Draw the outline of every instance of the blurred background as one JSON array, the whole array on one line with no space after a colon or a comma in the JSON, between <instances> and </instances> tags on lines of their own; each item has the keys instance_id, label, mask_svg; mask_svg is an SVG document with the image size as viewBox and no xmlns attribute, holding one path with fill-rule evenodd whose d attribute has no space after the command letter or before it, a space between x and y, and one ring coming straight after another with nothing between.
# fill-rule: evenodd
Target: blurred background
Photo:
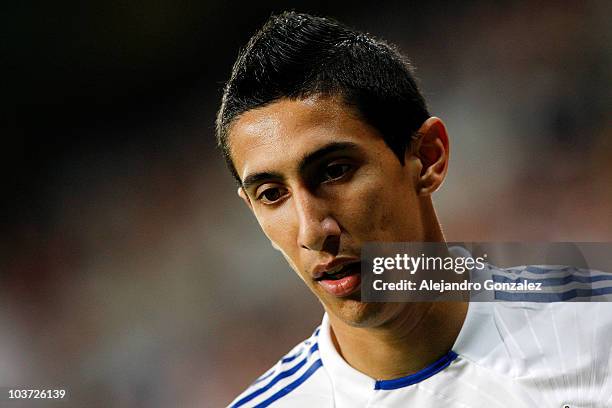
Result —
<instances>
[{"instance_id":1,"label":"blurred background","mask_svg":"<svg viewBox=\"0 0 612 408\"><path fill-rule=\"evenodd\" d=\"M447 239L459 241L612 241L612 134L610 89L612 49L611 2L602 1L485 2L389 2L376 5L351 1L236 2L181 0L183 1L4 2L0 7L2 107L0 273L0 387L65 388L72 397L58 406L119 407L223 407L294 345L309 335L321 319L322 310L266 239L236 195L232 179L214 145L213 123L222 88L239 49L271 13L288 9L330 16L396 44L412 60L432 113L445 119L453 143L449 177L434 199ZM1 406L57 406L49 402L16 404L2 400Z\"/></svg>"}]
</instances>

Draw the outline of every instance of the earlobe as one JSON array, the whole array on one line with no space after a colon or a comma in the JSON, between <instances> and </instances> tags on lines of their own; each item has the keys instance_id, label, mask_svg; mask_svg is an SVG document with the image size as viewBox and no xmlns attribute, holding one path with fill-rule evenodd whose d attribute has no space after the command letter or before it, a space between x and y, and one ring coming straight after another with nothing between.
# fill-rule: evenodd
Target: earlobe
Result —
<instances>
[{"instance_id":1,"label":"earlobe","mask_svg":"<svg viewBox=\"0 0 612 408\"><path fill-rule=\"evenodd\" d=\"M449 158L449 141L447 132L443 122L438 117L431 117L425 121L417 133L418 137L413 143L416 144L413 152L421 162L422 166L417 185L418 195L429 195L436 191L442 184L447 173Z\"/></svg>"},{"instance_id":2,"label":"earlobe","mask_svg":"<svg viewBox=\"0 0 612 408\"><path fill-rule=\"evenodd\" d=\"M238 195L249 208L252 212L253 210L252 205L250 199L242 187L238 187L237 192Z\"/></svg>"}]
</instances>

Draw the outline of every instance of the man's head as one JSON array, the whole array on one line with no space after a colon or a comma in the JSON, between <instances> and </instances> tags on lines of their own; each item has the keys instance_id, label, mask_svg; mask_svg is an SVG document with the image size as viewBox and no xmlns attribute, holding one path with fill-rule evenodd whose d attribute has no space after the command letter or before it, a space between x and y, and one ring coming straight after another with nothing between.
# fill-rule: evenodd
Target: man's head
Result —
<instances>
[{"instance_id":1,"label":"man's head","mask_svg":"<svg viewBox=\"0 0 612 408\"><path fill-rule=\"evenodd\" d=\"M273 17L253 36L237 58L229 80L226 85L217 119L217 137L229 166L236 179L240 182L232 161L227 138L232 123L245 112L283 98L292 99L302 99L314 95L340 96L344 103L354 108L354 112L363 120L378 130L389 147L393 150L400 161L412 135L429 116L424 100L417 87L409 64L400 53L388 44L328 19L290 12Z\"/></svg>"},{"instance_id":2,"label":"man's head","mask_svg":"<svg viewBox=\"0 0 612 408\"><path fill-rule=\"evenodd\" d=\"M390 46L331 20L293 13L285 13L271 18L240 53L226 87L217 120L218 140L230 168L239 185L239 194L252 210L266 235L330 313L349 324L358 325L379 325L392 308L360 302L358 264L362 244L369 241L440 241L442 237L429 196L442 183L448 163L448 141L442 121L430 116L405 60ZM334 273L340 267L345 268L331 279L322 272Z\"/></svg>"}]
</instances>

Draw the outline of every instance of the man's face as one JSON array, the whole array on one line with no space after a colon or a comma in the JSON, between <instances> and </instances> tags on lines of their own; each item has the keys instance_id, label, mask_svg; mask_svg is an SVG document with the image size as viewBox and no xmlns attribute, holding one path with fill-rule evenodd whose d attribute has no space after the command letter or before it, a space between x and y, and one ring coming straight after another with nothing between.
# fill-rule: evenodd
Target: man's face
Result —
<instances>
[{"instance_id":1,"label":"man's face","mask_svg":"<svg viewBox=\"0 0 612 408\"><path fill-rule=\"evenodd\" d=\"M349 324L361 326L382 323L379 319L393 309L391 305L361 303L360 298L359 258L363 244L369 241L424 241L428 238L423 214L427 199L417 193L421 164L418 158L408 153L403 166L376 130L357 117L354 112L337 98L311 97L299 100L283 99L261 108L248 111L239 117L230 129L229 141L232 159L244 187L238 192L251 208L265 234L329 312ZM335 273L341 267L340 272L332 276L323 272Z\"/></svg>"}]
</instances>

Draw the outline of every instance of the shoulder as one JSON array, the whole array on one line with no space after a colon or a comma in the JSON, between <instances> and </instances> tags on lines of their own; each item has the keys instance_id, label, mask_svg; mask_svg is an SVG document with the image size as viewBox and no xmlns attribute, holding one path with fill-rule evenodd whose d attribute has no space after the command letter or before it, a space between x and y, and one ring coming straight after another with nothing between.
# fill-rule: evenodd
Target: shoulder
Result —
<instances>
[{"instance_id":1,"label":"shoulder","mask_svg":"<svg viewBox=\"0 0 612 408\"><path fill-rule=\"evenodd\" d=\"M495 299L509 301L544 302L542 303L575 301L585 302L600 301L612 301L612 274L598 270L559 265L529 265L506 268L500 268L490 265L488 266L494 282L505 284L530 284L532 289L521 291L495 290Z\"/></svg>"},{"instance_id":2,"label":"shoulder","mask_svg":"<svg viewBox=\"0 0 612 408\"><path fill-rule=\"evenodd\" d=\"M470 304L467 318L457 343L457 351L469 360L494 371L527 381L549 377L562 376L566 384L573 384L578 388L592 372L599 372L607 365L612 345L612 302L554 302L550 303L514 301L515 302L475 302Z\"/></svg>"},{"instance_id":3,"label":"shoulder","mask_svg":"<svg viewBox=\"0 0 612 408\"><path fill-rule=\"evenodd\" d=\"M322 369L322 363L319 353L319 345L318 340L320 328L317 328L310 337L297 345L271 368L258 378L230 404L228 408L265 407L272 406L276 407L289 406L299 408L299 407L322 406L317 402L322 402L331 394L324 391L330 386L327 376Z\"/></svg>"}]
</instances>

